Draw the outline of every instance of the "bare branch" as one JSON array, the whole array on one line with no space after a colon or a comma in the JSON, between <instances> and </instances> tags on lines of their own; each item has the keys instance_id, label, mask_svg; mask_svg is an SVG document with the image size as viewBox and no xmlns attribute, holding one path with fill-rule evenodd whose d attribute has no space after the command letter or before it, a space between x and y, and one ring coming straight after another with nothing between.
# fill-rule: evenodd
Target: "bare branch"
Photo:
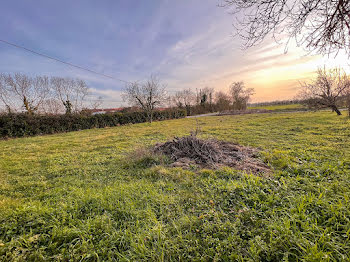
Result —
<instances>
[{"instance_id":1,"label":"bare branch","mask_svg":"<svg viewBox=\"0 0 350 262\"><path fill-rule=\"evenodd\" d=\"M290 38L295 38L299 45L304 45L308 51L315 51L322 54L338 53L343 48L350 56L350 1L346 0L278 0L223 0L222 6L230 9L235 16L235 21L234 26L239 36L245 41L244 47L248 48L258 44L264 40L266 36L271 34L275 40L278 35L286 35Z\"/></svg>"},{"instance_id":2,"label":"bare branch","mask_svg":"<svg viewBox=\"0 0 350 262\"><path fill-rule=\"evenodd\" d=\"M49 82L48 77L44 76L40 76L33 78L23 74L17 73L13 75L5 75L5 83L7 87L7 91L9 95L14 102L16 100L19 101L14 103L21 104L21 107L29 114L33 114L38 111L44 100L49 94Z\"/></svg>"},{"instance_id":3,"label":"bare branch","mask_svg":"<svg viewBox=\"0 0 350 262\"><path fill-rule=\"evenodd\" d=\"M247 88L244 86L244 82L235 82L231 84L230 88L230 92L232 100L233 105L233 109L240 110L245 110L250 99L250 98L254 93L254 89L252 88Z\"/></svg>"},{"instance_id":4,"label":"bare branch","mask_svg":"<svg viewBox=\"0 0 350 262\"><path fill-rule=\"evenodd\" d=\"M308 107L316 109L326 108L330 108L334 111L339 115L342 115L338 108L339 103L342 97L346 95L350 88L350 80L346 73L342 70L338 68L328 70L324 67L317 70L317 78L309 82L301 83L301 90L299 95L300 97Z\"/></svg>"},{"instance_id":5,"label":"bare branch","mask_svg":"<svg viewBox=\"0 0 350 262\"><path fill-rule=\"evenodd\" d=\"M135 106L140 108L147 113L148 118L149 122L152 122L153 110L157 107L162 105L167 99L167 95L165 91L165 86L160 83L159 79L154 76L151 76L150 79L143 83L136 82L129 84L125 87L124 93L122 96L124 101L128 102L130 106Z\"/></svg>"},{"instance_id":6,"label":"bare branch","mask_svg":"<svg viewBox=\"0 0 350 262\"><path fill-rule=\"evenodd\" d=\"M67 114L74 112L78 112L83 108L83 104L85 97L89 94L88 88L86 84L83 80L77 79L57 77L52 77L50 80L51 86L55 97L60 100L65 108Z\"/></svg>"}]
</instances>

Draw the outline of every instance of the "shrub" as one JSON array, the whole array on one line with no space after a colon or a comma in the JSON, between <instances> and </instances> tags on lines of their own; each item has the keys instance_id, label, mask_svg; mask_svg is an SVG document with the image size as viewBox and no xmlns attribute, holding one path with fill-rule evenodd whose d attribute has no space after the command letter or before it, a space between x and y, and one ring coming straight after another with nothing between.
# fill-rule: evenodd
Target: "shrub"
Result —
<instances>
[{"instance_id":1,"label":"shrub","mask_svg":"<svg viewBox=\"0 0 350 262\"><path fill-rule=\"evenodd\" d=\"M125 113L102 114L94 115L71 114L67 115L40 115L18 114L6 114L0 115L0 137L16 137L31 136L81 130L85 129L109 127L128 124L142 123L147 121L147 116L145 112L129 112ZM167 110L154 112L153 119L158 121L172 119L182 118L186 116L186 110L176 110L171 109Z\"/></svg>"}]
</instances>

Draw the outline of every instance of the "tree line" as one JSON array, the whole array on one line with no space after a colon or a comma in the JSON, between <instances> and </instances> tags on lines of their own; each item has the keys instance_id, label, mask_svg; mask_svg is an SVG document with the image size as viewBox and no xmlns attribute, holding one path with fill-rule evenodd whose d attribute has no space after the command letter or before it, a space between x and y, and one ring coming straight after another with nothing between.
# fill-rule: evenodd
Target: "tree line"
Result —
<instances>
[{"instance_id":1,"label":"tree line","mask_svg":"<svg viewBox=\"0 0 350 262\"><path fill-rule=\"evenodd\" d=\"M272 102L276 104L299 103L304 105L313 110L318 110L328 108L338 115L342 115L340 108L348 107L348 114L350 118L350 76L341 68L336 68L328 69L324 66L316 71L316 77L305 82L301 82L299 91L295 99L286 101ZM229 110L245 110L251 97L254 93L254 89L245 87L244 82L235 82L230 85L228 93L220 91L216 92L211 88L207 88L201 89L195 93L190 90L185 90L177 92L172 99L177 107L182 108L186 108L188 114L193 114Z\"/></svg>"},{"instance_id":2,"label":"tree line","mask_svg":"<svg viewBox=\"0 0 350 262\"><path fill-rule=\"evenodd\" d=\"M187 115L192 115L229 110L246 110L249 100L254 93L254 89L245 87L244 82L233 82L229 87L228 92L216 91L212 88L207 87L195 90L185 89L178 91L172 96L167 96L165 85L161 84L160 80L152 76L150 79L143 83L132 83L128 85L124 91L124 101L127 101L130 106L134 106L142 109L148 114L150 123L152 120L152 113L156 106L168 105L170 107L176 107L182 109L186 109ZM319 109L328 108L340 115L341 115L340 107L347 107L350 115L350 78L344 70L340 68L328 69L325 67L318 69L315 78L300 84L300 90L296 99L288 101L289 103L294 102L304 104L310 109L319 110ZM284 101L279 103L288 103Z\"/></svg>"},{"instance_id":3,"label":"tree line","mask_svg":"<svg viewBox=\"0 0 350 262\"><path fill-rule=\"evenodd\" d=\"M13 74L0 74L0 101L5 107L8 113L24 112L30 115L38 113L45 114L69 114L81 112L86 106L86 98L89 93L89 89L85 81L79 79L66 77L30 76L24 74L17 73ZM122 97L132 110L145 111L149 122L152 122L154 111L160 107L173 107L186 110L187 115L192 115L229 110L245 110L254 92L254 88L247 88L243 82L233 82L229 87L227 92L221 91L216 91L212 88L207 87L194 90L188 89L183 89L170 96L166 93L166 87L156 76L151 76L148 80L141 82L134 82L126 85ZM339 115L341 115L340 107L348 107L350 117L350 78L342 68L328 69L324 68L317 69L317 76L309 81L301 83L301 88L296 100L312 109L330 108ZM90 105L90 109L98 107L99 102Z\"/></svg>"},{"instance_id":4,"label":"tree line","mask_svg":"<svg viewBox=\"0 0 350 262\"><path fill-rule=\"evenodd\" d=\"M16 73L14 74L0 74L0 101L5 107L7 112L10 113L24 112L30 115L38 113L55 114L64 113L69 114L81 111L84 106L84 101L90 90L84 80L66 77L59 77L37 76L32 77L21 73Z\"/></svg>"},{"instance_id":5,"label":"tree line","mask_svg":"<svg viewBox=\"0 0 350 262\"><path fill-rule=\"evenodd\" d=\"M9 74L0 73L0 102L7 113L25 113L29 115L40 114L50 114L54 115L63 113L67 114L78 113L89 107L96 108L100 106L95 103L91 105L86 104L86 98L89 93L89 89L85 81L75 78L65 77L31 76L19 73ZM213 88L206 87L193 91L189 89L178 91L171 97L166 91L166 87L156 76L152 76L144 82L134 82L126 85L122 96L125 102L130 106L129 111L133 111L137 110L146 112L150 122L152 122L153 112L160 107L174 107L186 110L188 115L227 110L231 109L242 110L246 109L249 100L254 91L253 89L245 87L243 82L235 82L230 85L228 94L222 91L215 92Z\"/></svg>"},{"instance_id":6,"label":"tree line","mask_svg":"<svg viewBox=\"0 0 350 262\"><path fill-rule=\"evenodd\" d=\"M246 110L249 101L251 97L254 93L254 89L245 87L244 82L233 82L229 87L228 92L220 91L216 91L212 88L207 87L200 89L198 89L194 92L189 89L185 89L181 91L176 92L172 99L172 103L176 106L180 108L186 108L188 115L195 114L199 114L203 113L230 110Z\"/></svg>"},{"instance_id":7,"label":"tree line","mask_svg":"<svg viewBox=\"0 0 350 262\"><path fill-rule=\"evenodd\" d=\"M187 115L193 115L228 110L245 110L250 99L254 93L254 89L245 87L244 82L235 82L231 84L227 93L222 91L215 92L214 88L204 87L206 88L196 89L195 92L190 89L184 89L175 93L174 95L170 96L167 94L165 86L157 77L152 76L149 80L141 83L137 82L131 83L127 85L124 91L123 96L124 101L128 103L129 106L133 107L140 108L147 113L150 122L152 122L152 113L158 106L176 107L180 109L186 109Z\"/></svg>"}]
</instances>

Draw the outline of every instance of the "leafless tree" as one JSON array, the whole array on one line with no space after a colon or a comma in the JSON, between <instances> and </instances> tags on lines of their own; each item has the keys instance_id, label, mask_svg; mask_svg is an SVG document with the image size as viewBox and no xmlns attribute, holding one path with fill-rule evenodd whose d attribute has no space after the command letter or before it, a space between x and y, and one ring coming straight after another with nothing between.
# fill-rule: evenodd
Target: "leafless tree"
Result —
<instances>
[{"instance_id":1,"label":"leafless tree","mask_svg":"<svg viewBox=\"0 0 350 262\"><path fill-rule=\"evenodd\" d=\"M234 110L244 110L247 108L247 104L251 97L254 93L254 89L252 88L246 88L244 84L244 82L235 82L231 84L230 89L230 94L232 99L233 107Z\"/></svg>"},{"instance_id":2,"label":"leafless tree","mask_svg":"<svg viewBox=\"0 0 350 262\"><path fill-rule=\"evenodd\" d=\"M14 74L0 74L0 103L4 105L8 112L23 110L29 114L33 114L37 112L44 113L58 113L63 111L62 107L63 105L66 112L76 112L82 108L84 99L88 92L87 84L83 80L67 78L40 76L31 77L20 73L16 73ZM62 106L57 105L57 101L62 104Z\"/></svg>"},{"instance_id":3,"label":"leafless tree","mask_svg":"<svg viewBox=\"0 0 350 262\"><path fill-rule=\"evenodd\" d=\"M5 82L10 99L18 100L24 109L28 114L34 114L39 108L49 93L49 78L46 76L39 76L32 78L26 75L17 73L13 75L5 75Z\"/></svg>"},{"instance_id":4,"label":"leafless tree","mask_svg":"<svg viewBox=\"0 0 350 262\"><path fill-rule=\"evenodd\" d=\"M199 105L204 106L209 105L212 110L212 108L214 98L214 92L215 92L213 88L205 87L205 88L197 90L196 97L197 105Z\"/></svg>"},{"instance_id":5,"label":"leafless tree","mask_svg":"<svg viewBox=\"0 0 350 262\"><path fill-rule=\"evenodd\" d=\"M64 112L64 108L60 100L59 100L55 98L49 98L44 100L40 108L40 112L47 114L56 115L61 113Z\"/></svg>"},{"instance_id":6,"label":"leafless tree","mask_svg":"<svg viewBox=\"0 0 350 262\"><path fill-rule=\"evenodd\" d=\"M350 87L346 89L345 92L346 105L348 109L348 115L350 119Z\"/></svg>"},{"instance_id":7,"label":"leafless tree","mask_svg":"<svg viewBox=\"0 0 350 262\"><path fill-rule=\"evenodd\" d=\"M330 108L338 114L336 115L341 115L338 105L341 99L348 91L350 87L350 80L345 71L338 68L328 70L324 67L317 70L317 78L308 83L307 82L301 83L301 90L299 95L310 108L318 109L325 108Z\"/></svg>"},{"instance_id":8,"label":"leafless tree","mask_svg":"<svg viewBox=\"0 0 350 262\"><path fill-rule=\"evenodd\" d=\"M0 102L4 108L7 112L10 112L14 110L14 106L12 104L13 101L11 99L10 91L7 85L7 76L4 74L0 74Z\"/></svg>"},{"instance_id":9,"label":"leafless tree","mask_svg":"<svg viewBox=\"0 0 350 262\"><path fill-rule=\"evenodd\" d=\"M50 81L54 94L54 96L58 98L61 102L65 108L66 114L69 114L73 112L77 112L82 109L84 100L88 94L89 90L86 84L83 80L70 78L66 77L67 78L57 77L52 77Z\"/></svg>"},{"instance_id":10,"label":"leafless tree","mask_svg":"<svg viewBox=\"0 0 350 262\"><path fill-rule=\"evenodd\" d=\"M99 108L103 103L103 98L104 97L100 96L96 99L92 100L90 100L90 109L93 109L94 110Z\"/></svg>"},{"instance_id":11,"label":"leafless tree","mask_svg":"<svg viewBox=\"0 0 350 262\"><path fill-rule=\"evenodd\" d=\"M184 90L176 92L172 99L176 106L180 108L184 108L185 106L187 113L187 115L190 115L191 107L193 104L195 100L195 96L194 92L189 89L184 89Z\"/></svg>"},{"instance_id":12,"label":"leafless tree","mask_svg":"<svg viewBox=\"0 0 350 262\"><path fill-rule=\"evenodd\" d=\"M229 110L230 109L231 99L229 95L224 92L220 91L218 92L216 92L215 97L216 106L219 111Z\"/></svg>"},{"instance_id":13,"label":"leafless tree","mask_svg":"<svg viewBox=\"0 0 350 262\"><path fill-rule=\"evenodd\" d=\"M206 87L205 88L201 90L203 95L206 95L207 99L207 101L211 109L212 109L213 104L214 100L214 97L215 93L214 88Z\"/></svg>"},{"instance_id":14,"label":"leafless tree","mask_svg":"<svg viewBox=\"0 0 350 262\"><path fill-rule=\"evenodd\" d=\"M152 123L153 113L157 106L161 106L163 103L167 101L168 97L165 91L165 86L161 83L159 79L154 76L151 76L150 79L143 83L134 82L127 85L122 96L124 101L125 101L131 106L135 106L141 108L147 115L148 121Z\"/></svg>"},{"instance_id":15,"label":"leafless tree","mask_svg":"<svg viewBox=\"0 0 350 262\"><path fill-rule=\"evenodd\" d=\"M227 7L235 16L235 20L234 25L239 36L245 40L245 47L251 47L261 42L270 33L275 37L279 35L287 35L291 38L295 38L298 44L304 44L308 50L314 50L322 54L327 54L344 49L350 55L350 0L244 0L222 0L222 6Z\"/></svg>"}]
</instances>

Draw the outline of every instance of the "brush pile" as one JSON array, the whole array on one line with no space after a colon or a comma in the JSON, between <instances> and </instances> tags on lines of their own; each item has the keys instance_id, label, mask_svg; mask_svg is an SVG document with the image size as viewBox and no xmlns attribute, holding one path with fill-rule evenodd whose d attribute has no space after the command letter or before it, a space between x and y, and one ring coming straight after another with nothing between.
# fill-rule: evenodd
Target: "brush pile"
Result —
<instances>
[{"instance_id":1,"label":"brush pile","mask_svg":"<svg viewBox=\"0 0 350 262\"><path fill-rule=\"evenodd\" d=\"M269 167L264 162L258 158L258 150L254 148L242 146L238 144L212 139L206 140L200 139L193 135L182 137L176 137L172 140L162 144L157 144L154 149L154 152L164 154L174 161L173 166L188 168L191 164L207 168L217 168L221 166L227 166L242 170L248 171L254 173L264 173L269 171Z\"/></svg>"}]
</instances>

